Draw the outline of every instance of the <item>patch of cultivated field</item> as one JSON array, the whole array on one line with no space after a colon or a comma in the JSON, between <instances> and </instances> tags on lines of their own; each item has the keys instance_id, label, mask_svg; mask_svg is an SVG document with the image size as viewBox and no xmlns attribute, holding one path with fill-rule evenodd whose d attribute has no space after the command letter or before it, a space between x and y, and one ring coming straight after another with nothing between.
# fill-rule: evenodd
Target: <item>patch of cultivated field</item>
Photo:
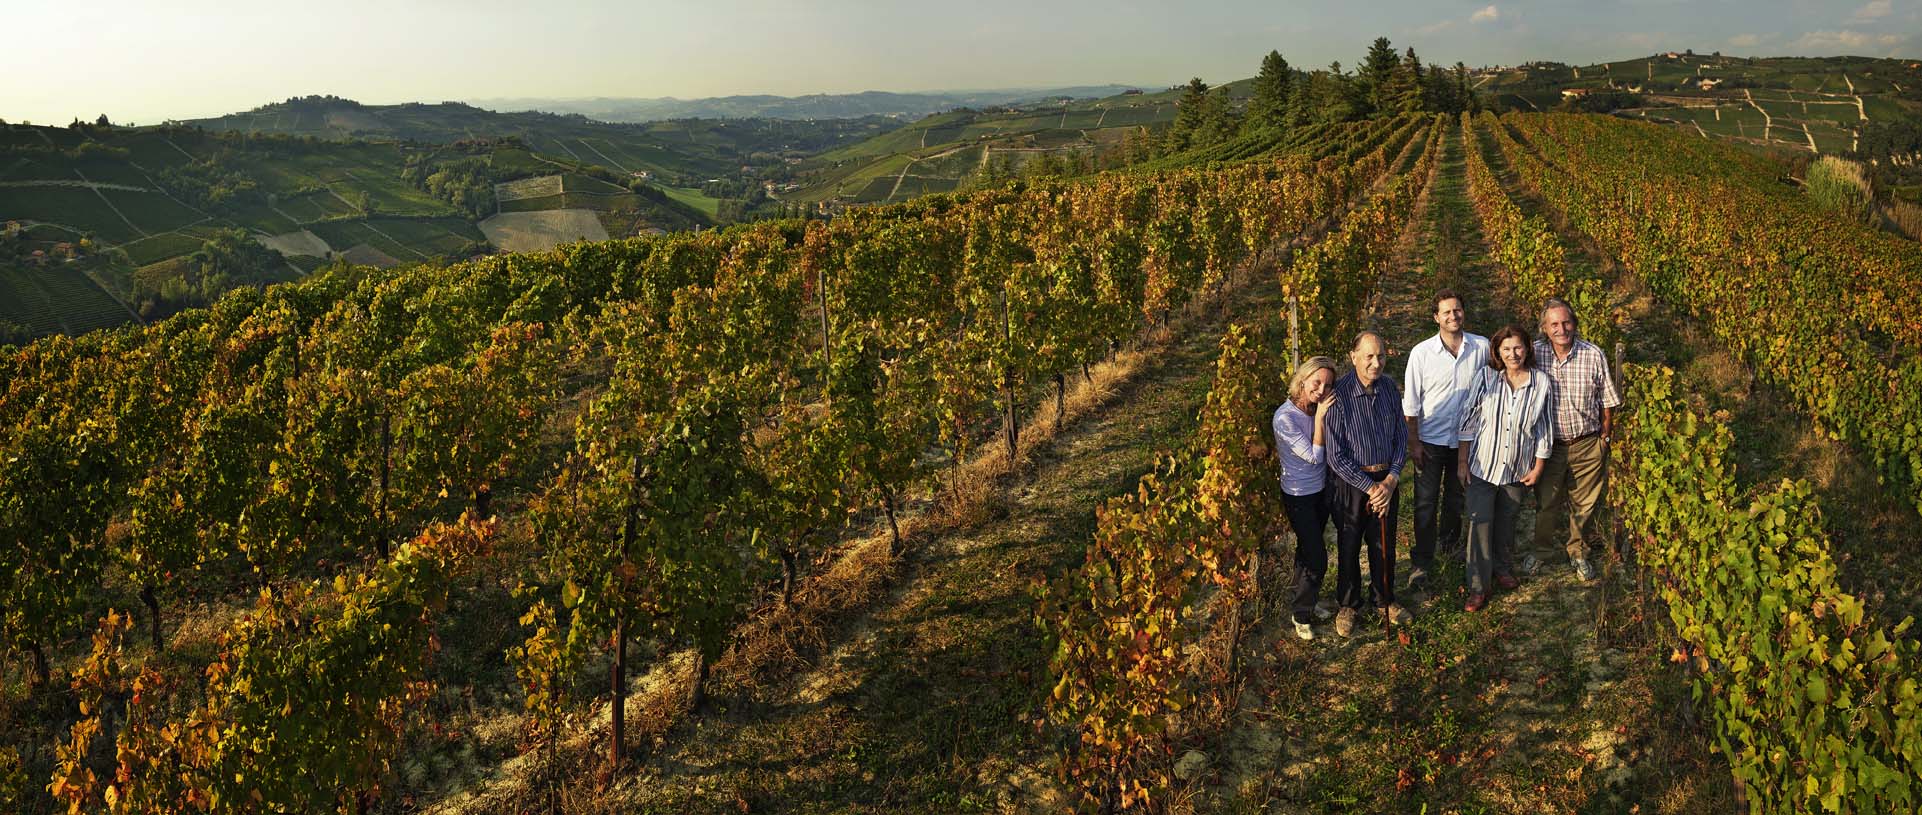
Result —
<instances>
[{"instance_id":1,"label":"patch of cultivated field","mask_svg":"<svg viewBox=\"0 0 1922 815\"><path fill-rule=\"evenodd\" d=\"M401 261L365 243L354 246L340 253L339 257L352 264L389 268L400 265Z\"/></svg>"},{"instance_id":2,"label":"patch of cultivated field","mask_svg":"<svg viewBox=\"0 0 1922 815\"><path fill-rule=\"evenodd\" d=\"M497 214L481 222L479 227L491 245L510 251L541 251L574 240L606 241L609 234L591 209L562 209L531 212L514 212Z\"/></svg>"},{"instance_id":3,"label":"patch of cultivated field","mask_svg":"<svg viewBox=\"0 0 1922 815\"><path fill-rule=\"evenodd\" d=\"M332 250L326 242L309 229L275 235L255 234L254 238L263 245L286 256L298 256L327 257Z\"/></svg>"},{"instance_id":4,"label":"patch of cultivated field","mask_svg":"<svg viewBox=\"0 0 1922 815\"><path fill-rule=\"evenodd\" d=\"M563 193L562 176L555 174L500 183L495 185L496 200L504 202L557 195Z\"/></svg>"}]
</instances>

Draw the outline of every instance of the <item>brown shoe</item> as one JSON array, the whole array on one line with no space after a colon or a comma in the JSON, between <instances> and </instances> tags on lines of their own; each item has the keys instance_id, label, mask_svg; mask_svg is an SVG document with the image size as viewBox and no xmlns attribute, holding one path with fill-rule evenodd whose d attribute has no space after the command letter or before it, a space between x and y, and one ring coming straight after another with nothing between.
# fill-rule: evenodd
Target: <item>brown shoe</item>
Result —
<instances>
[{"instance_id":1,"label":"brown shoe","mask_svg":"<svg viewBox=\"0 0 1922 815\"><path fill-rule=\"evenodd\" d=\"M1337 634L1343 637L1351 637L1353 634L1356 614L1354 609L1343 607L1336 616L1335 628Z\"/></svg>"},{"instance_id":2,"label":"brown shoe","mask_svg":"<svg viewBox=\"0 0 1922 815\"><path fill-rule=\"evenodd\" d=\"M1397 625L1404 625L1410 623L1413 619L1412 614L1397 603L1390 603L1386 609L1388 618L1391 623Z\"/></svg>"},{"instance_id":3,"label":"brown shoe","mask_svg":"<svg viewBox=\"0 0 1922 815\"><path fill-rule=\"evenodd\" d=\"M1497 575L1494 580L1497 586L1505 590L1512 590L1518 587L1519 584L1517 579L1510 575Z\"/></svg>"},{"instance_id":4,"label":"brown shoe","mask_svg":"<svg viewBox=\"0 0 1922 815\"><path fill-rule=\"evenodd\" d=\"M1481 593L1470 594L1464 605L1464 611L1472 613L1481 610L1486 604L1488 600L1488 595Z\"/></svg>"}]
</instances>

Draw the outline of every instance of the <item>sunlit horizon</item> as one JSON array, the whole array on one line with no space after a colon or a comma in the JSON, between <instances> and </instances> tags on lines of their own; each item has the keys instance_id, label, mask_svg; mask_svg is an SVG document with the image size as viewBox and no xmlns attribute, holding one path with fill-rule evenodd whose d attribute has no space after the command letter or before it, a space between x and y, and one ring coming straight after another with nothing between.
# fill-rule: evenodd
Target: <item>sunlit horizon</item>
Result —
<instances>
[{"instance_id":1,"label":"sunlit horizon","mask_svg":"<svg viewBox=\"0 0 1922 815\"><path fill-rule=\"evenodd\" d=\"M1277 49L1297 68L1352 65L1378 35L1435 63L1479 65L1551 60L1583 64L1682 49L1746 56L1922 56L1922 0L1873 0L1828 7L1789 0L1758 3L1635 1L1579 4L1468 1L1375 3L1368 15L1340 5L1229 0L1203 6L1066 2L1046 5L990 0L962 11L930 3L833 0L803 4L759 0L625 4L598 0L531 6L487 0L475 2L377 3L355 0L327 6L270 2L237 7L200 0L158 7L115 0L79 7L41 3L9 10L15 31L29 32L0 53L0 72L14 80L0 101L0 119L53 125L99 116L139 124L223 115L298 96L333 95L372 104L513 99L694 98L761 94L786 96L884 91L904 93L1179 82L1193 75L1217 83L1252 76L1262 54Z\"/></svg>"}]
</instances>

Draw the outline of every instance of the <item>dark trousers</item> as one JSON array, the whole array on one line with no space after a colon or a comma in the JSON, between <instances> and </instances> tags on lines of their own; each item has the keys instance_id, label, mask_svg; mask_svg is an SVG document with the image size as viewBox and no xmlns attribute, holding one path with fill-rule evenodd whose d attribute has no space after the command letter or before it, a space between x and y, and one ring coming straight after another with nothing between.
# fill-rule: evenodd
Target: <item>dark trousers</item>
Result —
<instances>
[{"instance_id":1,"label":"dark trousers","mask_svg":"<svg viewBox=\"0 0 1922 815\"><path fill-rule=\"evenodd\" d=\"M1414 577L1425 577L1436 571L1436 547L1445 552L1453 552L1461 547L1461 513L1463 507L1457 450L1422 441L1422 449L1428 457L1415 477L1415 550L1408 555Z\"/></svg>"},{"instance_id":2,"label":"dark trousers","mask_svg":"<svg viewBox=\"0 0 1922 815\"><path fill-rule=\"evenodd\" d=\"M1464 505L1464 496L1458 473L1458 450L1421 441L1427 458L1417 474L1415 487L1414 542L1411 554L1411 579L1431 575L1435 569L1437 551L1453 552L1460 546Z\"/></svg>"},{"instance_id":3,"label":"dark trousers","mask_svg":"<svg viewBox=\"0 0 1922 815\"><path fill-rule=\"evenodd\" d=\"M1364 598L1359 563L1361 551L1366 548L1370 574L1367 593L1376 608L1383 608L1394 601L1393 577L1395 526L1398 507L1398 492L1391 497L1387 508L1385 530L1383 517L1369 510L1367 493L1331 475L1332 508L1337 527L1338 556L1336 598L1343 608L1361 609ZM1372 480L1381 481L1387 473L1367 473Z\"/></svg>"},{"instance_id":4,"label":"dark trousers","mask_svg":"<svg viewBox=\"0 0 1922 815\"><path fill-rule=\"evenodd\" d=\"M1296 539L1294 554L1294 592L1292 607L1294 621L1302 623L1312 623L1314 609L1327 568L1327 553L1324 536L1330 513L1326 486L1321 492L1303 496L1283 495L1283 503L1287 518Z\"/></svg>"},{"instance_id":5,"label":"dark trousers","mask_svg":"<svg viewBox=\"0 0 1922 815\"><path fill-rule=\"evenodd\" d=\"M1487 594L1492 591L1492 578L1499 576L1512 576L1511 565L1516 532L1516 523L1527 488L1519 483L1496 485L1477 477L1471 479L1466 502L1470 529L1465 561L1469 593Z\"/></svg>"}]
</instances>

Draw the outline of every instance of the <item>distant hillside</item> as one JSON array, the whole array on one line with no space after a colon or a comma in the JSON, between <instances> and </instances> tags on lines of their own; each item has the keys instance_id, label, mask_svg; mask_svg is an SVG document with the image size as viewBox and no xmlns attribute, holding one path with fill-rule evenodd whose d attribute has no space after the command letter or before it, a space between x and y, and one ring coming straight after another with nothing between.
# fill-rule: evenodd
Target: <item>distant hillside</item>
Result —
<instances>
[{"instance_id":1,"label":"distant hillside","mask_svg":"<svg viewBox=\"0 0 1922 815\"><path fill-rule=\"evenodd\" d=\"M648 124L609 124L581 116L534 112L500 113L456 102L432 104L367 105L337 97L308 96L211 119L188 120L180 124L214 130L306 136L325 139L394 139L444 144L476 138L518 138L534 151L627 174L644 171L675 185L688 186L736 172L744 164L810 155L899 127L899 123L880 117L804 122L773 120L735 121L665 121Z\"/></svg>"},{"instance_id":2,"label":"distant hillside","mask_svg":"<svg viewBox=\"0 0 1922 815\"><path fill-rule=\"evenodd\" d=\"M1760 147L1824 153L1857 152L1865 129L1880 124L1922 121L1922 61L1906 59L1772 57L1753 58L1669 52L1636 59L1580 66L1543 62L1484 71L1477 78L1478 88L1503 107L1520 110L1545 110L1562 106L1674 124L1696 133Z\"/></svg>"},{"instance_id":3,"label":"distant hillside","mask_svg":"<svg viewBox=\"0 0 1922 815\"><path fill-rule=\"evenodd\" d=\"M873 91L847 94L814 94L792 97L765 95L742 95L693 99L663 98L591 98L587 99L509 98L468 100L474 105L496 111L537 111L560 114L574 114L605 122L645 122L689 118L766 118L796 120L881 116L915 118L959 108L1016 105L1063 97L1082 99L1112 96L1132 88L1151 86L1102 85L1039 89L905 93Z\"/></svg>"},{"instance_id":4,"label":"distant hillside","mask_svg":"<svg viewBox=\"0 0 1922 815\"><path fill-rule=\"evenodd\" d=\"M971 177L984 172L1015 172L1028 162L1047 156L1067 158L1119 147L1125 139L1143 137L1174 120L1180 89L1155 89L1145 92L1131 90L1105 98L1027 103L1022 105L960 110L931 115L905 127L822 154L799 165L794 188L781 194L783 199L813 203L871 204L901 201L918 195L957 190ZM1225 84L1230 98L1243 101L1249 92L1249 79Z\"/></svg>"},{"instance_id":5,"label":"distant hillside","mask_svg":"<svg viewBox=\"0 0 1922 815\"><path fill-rule=\"evenodd\" d=\"M513 137L442 145L397 141L334 141L207 131L191 128L39 127L15 125L0 131L0 335L69 333L166 313L210 300L228 288L294 278L334 260L378 266L466 257L498 249L539 250L569 240L631 236L646 231L684 229L712 222L713 208L697 191L670 189L564 156L544 156Z\"/></svg>"}]
</instances>

